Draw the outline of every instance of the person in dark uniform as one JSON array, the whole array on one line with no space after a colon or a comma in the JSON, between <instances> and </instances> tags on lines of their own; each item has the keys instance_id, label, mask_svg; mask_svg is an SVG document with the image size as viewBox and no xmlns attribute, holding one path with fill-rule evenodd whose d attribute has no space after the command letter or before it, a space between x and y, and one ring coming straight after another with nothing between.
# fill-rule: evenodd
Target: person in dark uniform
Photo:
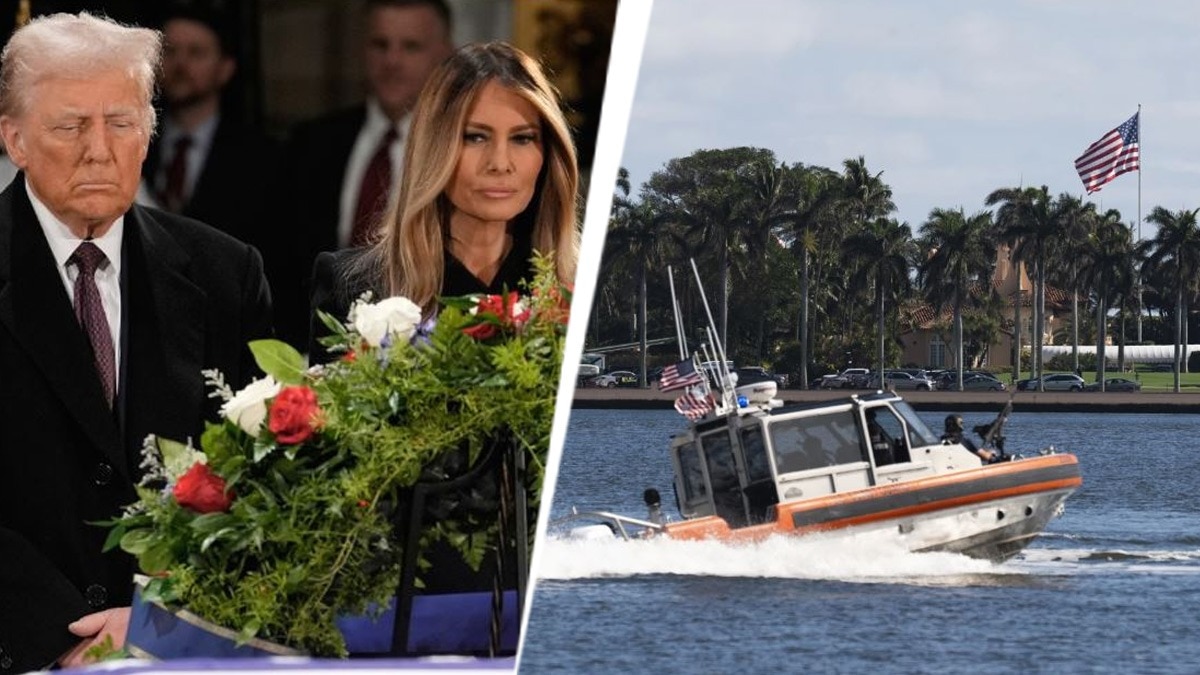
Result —
<instances>
[{"instance_id":1,"label":"person in dark uniform","mask_svg":"<svg viewBox=\"0 0 1200 675\"><path fill-rule=\"evenodd\" d=\"M977 447L964 433L964 423L961 415L951 414L946 417L944 423L944 433L941 438L944 442L952 444L960 444L978 456L985 462L989 463L995 461L997 455L993 451Z\"/></svg>"},{"instance_id":2,"label":"person in dark uniform","mask_svg":"<svg viewBox=\"0 0 1200 675\"><path fill-rule=\"evenodd\" d=\"M867 423L868 437L871 447L871 451L877 467L892 464L896 461L892 440L877 420L875 410L869 409L865 413Z\"/></svg>"}]
</instances>

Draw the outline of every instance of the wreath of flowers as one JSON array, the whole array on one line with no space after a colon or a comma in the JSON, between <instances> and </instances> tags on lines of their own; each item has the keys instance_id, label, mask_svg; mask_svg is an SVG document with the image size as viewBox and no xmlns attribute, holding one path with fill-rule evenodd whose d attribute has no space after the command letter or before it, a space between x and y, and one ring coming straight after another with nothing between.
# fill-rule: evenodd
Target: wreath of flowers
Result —
<instances>
[{"instance_id":1,"label":"wreath of flowers","mask_svg":"<svg viewBox=\"0 0 1200 675\"><path fill-rule=\"evenodd\" d=\"M445 299L436 319L422 323L420 309L406 298L356 301L346 323L322 316L332 333L326 344L340 356L334 363L307 369L303 356L284 343L269 339L249 345L265 376L234 393L217 372L205 372L214 395L224 399L220 421L208 423L198 446L151 436L145 444L138 501L112 522L106 550L117 546L136 556L141 569L152 578L142 591L143 599L185 608L246 638L260 637L322 656L346 656L345 643L335 624L336 616L362 614L385 605L397 590L402 540L395 532L392 512L400 491L422 480L443 478L438 458L463 451L473 463L487 443L503 433L525 456L530 518L535 518L548 448L571 291L558 283L551 259L535 258L535 275L523 293ZM422 549L436 539L446 540L475 568L499 544L494 512L439 521L423 534Z\"/></svg>"}]
</instances>

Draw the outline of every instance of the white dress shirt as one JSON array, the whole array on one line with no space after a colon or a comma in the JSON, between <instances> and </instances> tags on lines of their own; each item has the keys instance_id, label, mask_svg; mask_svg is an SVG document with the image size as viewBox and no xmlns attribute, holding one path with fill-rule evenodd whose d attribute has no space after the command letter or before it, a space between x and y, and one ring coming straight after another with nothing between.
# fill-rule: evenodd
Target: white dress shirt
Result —
<instances>
[{"instance_id":1,"label":"white dress shirt","mask_svg":"<svg viewBox=\"0 0 1200 675\"><path fill-rule=\"evenodd\" d=\"M349 247L353 226L353 220L362 181L367 167L392 123L382 110L377 101L370 99L366 105L366 118L355 142L347 164L341 194L337 235L338 248ZM393 207L398 197L398 186L401 175L405 146L411 120L411 112L395 124L397 139L388 150L391 163L391 180L388 191L388 208Z\"/></svg>"},{"instance_id":2,"label":"white dress shirt","mask_svg":"<svg viewBox=\"0 0 1200 675\"><path fill-rule=\"evenodd\" d=\"M95 279L112 338L115 372L120 374L121 354L121 306L120 271L124 221L121 215L104 235L90 241L100 248L108 259L108 263L95 271ZM74 234L37 196L26 180L25 187L35 213L47 240L70 301L74 306L74 283L78 275L78 268L73 264L68 264L68 260L83 240Z\"/></svg>"},{"instance_id":3,"label":"white dress shirt","mask_svg":"<svg viewBox=\"0 0 1200 675\"><path fill-rule=\"evenodd\" d=\"M191 143L187 151L184 180L182 188L182 197L185 204L190 201L210 150L220 118L219 114L211 117L191 132L186 132L171 122L169 118L164 120L161 139L158 146L159 157L158 166L154 180L154 187L159 195L166 189L167 172L174 158L176 140L186 135L191 138Z\"/></svg>"}]
</instances>

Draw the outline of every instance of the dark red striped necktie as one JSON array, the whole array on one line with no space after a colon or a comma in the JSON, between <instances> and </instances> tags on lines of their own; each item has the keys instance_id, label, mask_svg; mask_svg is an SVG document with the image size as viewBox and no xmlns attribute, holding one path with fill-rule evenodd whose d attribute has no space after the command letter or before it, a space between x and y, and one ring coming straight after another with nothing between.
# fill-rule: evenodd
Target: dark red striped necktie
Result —
<instances>
[{"instance_id":1,"label":"dark red striped necktie","mask_svg":"<svg viewBox=\"0 0 1200 675\"><path fill-rule=\"evenodd\" d=\"M92 347L95 364L108 405L112 407L116 389L115 354L110 330L94 276L97 269L107 261L105 254L95 245L89 241L83 241L67 261L76 264L78 274L74 283L74 306L76 317L88 337Z\"/></svg>"},{"instance_id":2,"label":"dark red striped necktie","mask_svg":"<svg viewBox=\"0 0 1200 675\"><path fill-rule=\"evenodd\" d=\"M364 174L355 210L350 242L350 246L359 246L374 242L381 215L387 206L387 197L392 179L392 170L390 156L390 146L399 137L394 127L390 127L371 159Z\"/></svg>"}]
</instances>

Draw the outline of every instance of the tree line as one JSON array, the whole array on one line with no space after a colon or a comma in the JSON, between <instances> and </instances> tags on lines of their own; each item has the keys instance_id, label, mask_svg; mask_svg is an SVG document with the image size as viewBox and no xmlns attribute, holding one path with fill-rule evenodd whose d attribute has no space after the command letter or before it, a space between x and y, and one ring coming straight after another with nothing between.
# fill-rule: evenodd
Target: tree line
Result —
<instances>
[{"instance_id":1,"label":"tree line","mask_svg":"<svg viewBox=\"0 0 1200 675\"><path fill-rule=\"evenodd\" d=\"M619 172L588 334L588 348L675 336L667 269L674 269L684 331L692 350L700 343L707 320L688 260L696 260L719 334L730 358L738 363L763 365L791 375L799 387L820 375L853 365L878 369L900 365L900 337L932 309L935 328L955 350L951 362L967 367L982 362L1000 334L1022 324L1021 303L1000 297L992 282L1000 247L1032 281L1031 373L1040 375L1047 288L1060 289L1072 307L1066 333L1049 336L1054 344L1115 344L1123 367L1125 345L1139 342L1132 329L1142 306L1141 344L1175 344L1177 391L1190 310L1200 290L1200 209L1172 211L1156 205L1144 220L1158 227L1154 238L1138 242L1119 212L1064 192L1054 196L1047 187L1000 187L982 196L982 207L969 213L963 206L934 208L917 228L896 219L893 192L880 171L872 172L863 156L844 160L839 170L778 160L768 148L739 147L695 152L669 161L634 192L626 169ZM645 380L650 368L677 359L675 346L650 356L644 346L623 360Z\"/></svg>"}]
</instances>

